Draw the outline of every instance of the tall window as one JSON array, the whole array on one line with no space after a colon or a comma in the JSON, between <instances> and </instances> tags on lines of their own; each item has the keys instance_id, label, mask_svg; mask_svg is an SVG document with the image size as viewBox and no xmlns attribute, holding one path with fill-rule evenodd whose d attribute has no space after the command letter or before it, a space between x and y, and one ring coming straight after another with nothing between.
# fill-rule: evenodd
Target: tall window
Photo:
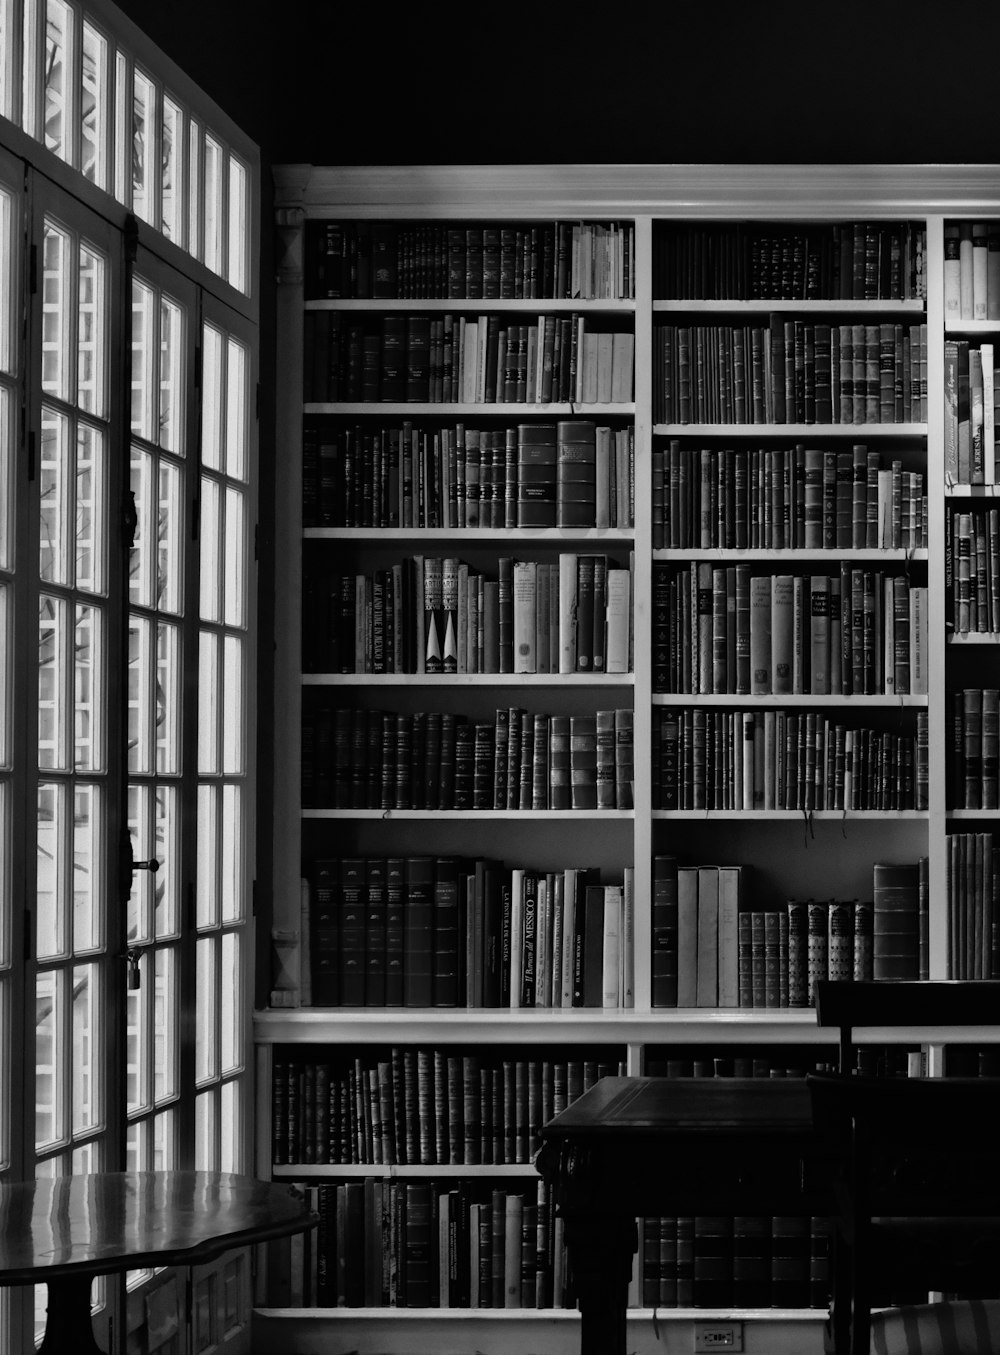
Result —
<instances>
[{"instance_id":1,"label":"tall window","mask_svg":"<svg viewBox=\"0 0 1000 1355\"><path fill-rule=\"evenodd\" d=\"M254 527L256 512L255 150L105 0L0 0L0 1001L0 1173L12 1179L101 1169L249 1169L249 967L254 848ZM238 1254L196 1274L192 1308L198 1350L247 1344L247 1258ZM44 1322L44 1291L0 1293L0 1349L27 1352ZM93 1299L133 1344L148 1346L143 1304L127 1301L121 1282L94 1285ZM168 1278L145 1271L128 1277L133 1297ZM180 1354L183 1338L165 1333L163 1350Z\"/></svg>"}]
</instances>

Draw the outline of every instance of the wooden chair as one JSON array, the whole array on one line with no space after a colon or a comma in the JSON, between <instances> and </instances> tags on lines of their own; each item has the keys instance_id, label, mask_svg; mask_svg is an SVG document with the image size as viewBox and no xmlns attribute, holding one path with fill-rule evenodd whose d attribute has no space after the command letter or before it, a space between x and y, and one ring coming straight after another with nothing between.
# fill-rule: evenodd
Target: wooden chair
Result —
<instances>
[{"instance_id":1,"label":"wooden chair","mask_svg":"<svg viewBox=\"0 0 1000 1355\"><path fill-rule=\"evenodd\" d=\"M831 1227L832 1306L828 1347L838 1355L869 1355L872 1306L939 1291L981 1296L1000 1294L1000 1077L870 1077L853 1074L854 1032L858 1027L970 1027L966 1039L975 1040L974 1026L1000 1025L1000 982L826 982L817 983L816 998L818 1024L840 1027L839 1072L808 1077L815 1125L831 1162L836 1210Z\"/></svg>"}]
</instances>

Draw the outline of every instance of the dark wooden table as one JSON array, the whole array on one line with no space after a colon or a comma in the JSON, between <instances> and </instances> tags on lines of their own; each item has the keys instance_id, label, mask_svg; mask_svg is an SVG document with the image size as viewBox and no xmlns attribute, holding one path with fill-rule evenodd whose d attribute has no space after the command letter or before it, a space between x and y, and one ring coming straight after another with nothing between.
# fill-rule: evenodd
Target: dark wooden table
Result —
<instances>
[{"instance_id":1,"label":"dark wooden table","mask_svg":"<svg viewBox=\"0 0 1000 1355\"><path fill-rule=\"evenodd\" d=\"M90 1292L93 1277L142 1267L201 1263L236 1247L306 1230L316 1218L285 1186L225 1172L166 1171L84 1174L0 1185L0 1285L47 1283L49 1296L46 1330L40 1355L102 1355L90 1324Z\"/></svg>"},{"instance_id":2,"label":"dark wooden table","mask_svg":"<svg viewBox=\"0 0 1000 1355\"><path fill-rule=\"evenodd\" d=\"M668 1078L606 1077L545 1126L537 1166L542 1177L554 1187L556 1207L565 1222L565 1239L581 1310L581 1355L626 1355L627 1295L637 1243L636 1217L687 1214L828 1214L827 1179L812 1128L810 1098L804 1079Z\"/></svg>"}]
</instances>

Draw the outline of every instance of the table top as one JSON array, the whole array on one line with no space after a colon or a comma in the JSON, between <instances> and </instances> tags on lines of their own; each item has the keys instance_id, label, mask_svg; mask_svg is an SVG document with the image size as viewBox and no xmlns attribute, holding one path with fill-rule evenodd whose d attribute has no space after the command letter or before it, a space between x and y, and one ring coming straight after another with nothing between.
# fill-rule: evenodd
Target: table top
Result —
<instances>
[{"instance_id":1,"label":"table top","mask_svg":"<svg viewBox=\"0 0 1000 1355\"><path fill-rule=\"evenodd\" d=\"M208 1260L231 1248L305 1230L315 1221L302 1199L292 1194L287 1186L226 1172L166 1171L82 1174L0 1185L0 1284L38 1282L68 1274L107 1274L150 1265L189 1264Z\"/></svg>"},{"instance_id":2,"label":"table top","mask_svg":"<svg viewBox=\"0 0 1000 1355\"><path fill-rule=\"evenodd\" d=\"M715 1135L736 1132L798 1133L811 1126L811 1105L807 1084L803 1078L688 1078L611 1076L603 1078L546 1125L542 1131L543 1139L556 1140L569 1136L599 1139L627 1134L630 1138L639 1135L712 1131Z\"/></svg>"}]
</instances>

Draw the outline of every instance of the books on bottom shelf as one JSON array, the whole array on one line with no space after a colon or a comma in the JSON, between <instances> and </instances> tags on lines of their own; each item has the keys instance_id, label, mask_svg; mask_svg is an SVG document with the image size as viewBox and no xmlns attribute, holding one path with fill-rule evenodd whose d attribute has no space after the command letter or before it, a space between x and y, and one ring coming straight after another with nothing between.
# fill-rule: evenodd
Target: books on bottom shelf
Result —
<instances>
[{"instance_id":1,"label":"books on bottom shelf","mask_svg":"<svg viewBox=\"0 0 1000 1355\"><path fill-rule=\"evenodd\" d=\"M652 884L651 998L653 1007L805 1007L812 1004L813 986L818 979L915 979L927 976L927 858L914 863L874 863L872 900L790 899L781 907L754 908L748 896L748 866L680 865L675 857L660 854L653 859Z\"/></svg>"},{"instance_id":2,"label":"books on bottom shelf","mask_svg":"<svg viewBox=\"0 0 1000 1355\"><path fill-rule=\"evenodd\" d=\"M954 979L1000 979L1000 849L991 832L953 833L947 837L948 977Z\"/></svg>"},{"instance_id":3,"label":"books on bottom shelf","mask_svg":"<svg viewBox=\"0 0 1000 1355\"><path fill-rule=\"evenodd\" d=\"M577 1297L566 1253L563 1219L554 1210L551 1188L542 1183L501 1187L486 1181L372 1178L300 1187L319 1218L318 1230L303 1243L270 1245L267 1306L533 1310L576 1307ZM637 1220L638 1243L628 1295L629 1308L825 1308L830 1300L827 1221L813 1216L722 1216L643 1217Z\"/></svg>"},{"instance_id":4,"label":"books on bottom shelf","mask_svg":"<svg viewBox=\"0 0 1000 1355\"><path fill-rule=\"evenodd\" d=\"M595 868L568 867L551 871L506 866L487 858L428 856L316 859L303 883L301 936L308 936L311 1001L316 1006L417 1007L631 1007L634 1003L634 870L625 866L621 882L604 881ZM281 1006L294 1005L275 982Z\"/></svg>"}]
</instances>

